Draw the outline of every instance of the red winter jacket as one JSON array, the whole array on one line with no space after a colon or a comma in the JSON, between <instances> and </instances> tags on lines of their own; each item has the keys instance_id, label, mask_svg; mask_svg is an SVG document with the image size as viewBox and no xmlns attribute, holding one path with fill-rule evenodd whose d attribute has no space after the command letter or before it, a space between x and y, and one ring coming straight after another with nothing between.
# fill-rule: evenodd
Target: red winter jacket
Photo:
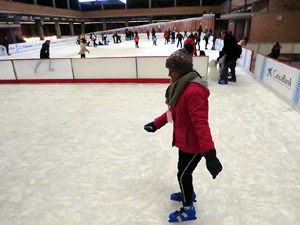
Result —
<instances>
[{"instance_id":1,"label":"red winter jacket","mask_svg":"<svg viewBox=\"0 0 300 225\"><path fill-rule=\"evenodd\" d=\"M195 42L193 38L187 38L184 42L184 47L186 43L191 43L193 45L194 49L193 55L196 56L197 56L196 46Z\"/></svg>"},{"instance_id":2,"label":"red winter jacket","mask_svg":"<svg viewBox=\"0 0 300 225\"><path fill-rule=\"evenodd\" d=\"M208 121L208 98L210 94L206 87L200 84L191 82L186 87L179 98L175 107L169 107L172 114L173 122L173 141L172 146L176 146L181 150L185 152L194 154L199 153L203 156L207 151L215 149L211 134ZM155 119L155 126L159 129L167 123L167 116L165 112L163 115Z\"/></svg>"}]
</instances>

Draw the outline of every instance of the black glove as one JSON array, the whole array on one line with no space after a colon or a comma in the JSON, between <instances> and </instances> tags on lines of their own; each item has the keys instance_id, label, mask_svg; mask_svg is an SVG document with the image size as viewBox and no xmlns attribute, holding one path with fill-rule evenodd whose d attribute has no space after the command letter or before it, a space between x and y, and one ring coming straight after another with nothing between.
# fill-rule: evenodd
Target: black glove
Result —
<instances>
[{"instance_id":1,"label":"black glove","mask_svg":"<svg viewBox=\"0 0 300 225\"><path fill-rule=\"evenodd\" d=\"M144 129L149 132L155 132L157 129L154 123L155 122L151 122L147 124L144 126Z\"/></svg>"},{"instance_id":2,"label":"black glove","mask_svg":"<svg viewBox=\"0 0 300 225\"><path fill-rule=\"evenodd\" d=\"M208 170L211 174L213 178L214 180L218 174L222 171L222 166L219 160L216 156L216 150L214 149L205 153L204 156L206 160L206 166Z\"/></svg>"}]
</instances>

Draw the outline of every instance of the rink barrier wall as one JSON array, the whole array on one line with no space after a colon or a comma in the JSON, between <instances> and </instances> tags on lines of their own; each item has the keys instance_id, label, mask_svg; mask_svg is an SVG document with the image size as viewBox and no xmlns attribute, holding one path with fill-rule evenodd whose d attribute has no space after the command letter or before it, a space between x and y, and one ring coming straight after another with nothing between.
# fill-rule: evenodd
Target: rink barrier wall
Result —
<instances>
[{"instance_id":1,"label":"rink barrier wall","mask_svg":"<svg viewBox=\"0 0 300 225\"><path fill-rule=\"evenodd\" d=\"M300 114L300 69L284 63L275 59L269 57L261 54L257 54L255 69L253 76L255 80L256 80L270 90L276 95L289 105L296 111Z\"/></svg>"},{"instance_id":2,"label":"rink barrier wall","mask_svg":"<svg viewBox=\"0 0 300 225\"><path fill-rule=\"evenodd\" d=\"M237 60L237 64L239 65L247 71L250 71L251 72L252 63L253 61L254 51L250 49L246 48L243 47L242 49L242 53L239 59Z\"/></svg>"},{"instance_id":3,"label":"rink barrier wall","mask_svg":"<svg viewBox=\"0 0 300 225\"><path fill-rule=\"evenodd\" d=\"M169 83L168 70L165 66L167 56L159 56L155 57L151 56L147 57L106 57L102 58L70 59L24 59L6 60L0 61L0 68L4 68L0 72L0 83L4 84L15 83ZM207 78L208 62L208 56L198 56L193 58L194 69L200 73L205 78Z\"/></svg>"}]
</instances>

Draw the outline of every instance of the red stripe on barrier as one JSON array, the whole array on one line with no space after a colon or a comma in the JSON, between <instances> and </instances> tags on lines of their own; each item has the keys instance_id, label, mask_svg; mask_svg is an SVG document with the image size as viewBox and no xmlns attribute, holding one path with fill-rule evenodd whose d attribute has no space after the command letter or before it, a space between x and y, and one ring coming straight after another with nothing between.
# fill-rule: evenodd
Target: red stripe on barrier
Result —
<instances>
[{"instance_id":1,"label":"red stripe on barrier","mask_svg":"<svg viewBox=\"0 0 300 225\"><path fill-rule=\"evenodd\" d=\"M0 80L0 84L17 84L18 83L17 80Z\"/></svg>"},{"instance_id":2,"label":"red stripe on barrier","mask_svg":"<svg viewBox=\"0 0 300 225\"><path fill-rule=\"evenodd\" d=\"M75 83L170 83L170 79L153 79L147 78L149 79L77 79L76 78Z\"/></svg>"},{"instance_id":3,"label":"red stripe on barrier","mask_svg":"<svg viewBox=\"0 0 300 225\"><path fill-rule=\"evenodd\" d=\"M28 79L24 80L17 80L17 83L24 84L32 84L49 83L74 83L74 80L72 79L35 79L37 80L33 79Z\"/></svg>"},{"instance_id":4,"label":"red stripe on barrier","mask_svg":"<svg viewBox=\"0 0 300 225\"><path fill-rule=\"evenodd\" d=\"M160 79L152 78L154 79L148 78L144 78L146 79L75 79L77 80L69 79L38 79L14 80L0 80L0 84L40 84L49 83L47 84L56 83L170 83L170 79L166 78L167 79Z\"/></svg>"}]
</instances>

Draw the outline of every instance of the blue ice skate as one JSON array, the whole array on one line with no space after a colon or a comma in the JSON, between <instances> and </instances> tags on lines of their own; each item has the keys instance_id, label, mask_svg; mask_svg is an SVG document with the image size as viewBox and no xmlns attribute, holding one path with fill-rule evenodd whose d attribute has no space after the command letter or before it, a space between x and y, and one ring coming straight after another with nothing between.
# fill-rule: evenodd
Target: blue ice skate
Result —
<instances>
[{"instance_id":1,"label":"blue ice skate","mask_svg":"<svg viewBox=\"0 0 300 225\"><path fill-rule=\"evenodd\" d=\"M191 205L182 207L180 210L181 211L176 211L170 214L169 217L169 221L170 223L177 222L182 222L186 221L193 220L197 219L196 214L195 208L194 208L193 204Z\"/></svg>"},{"instance_id":2,"label":"blue ice skate","mask_svg":"<svg viewBox=\"0 0 300 225\"><path fill-rule=\"evenodd\" d=\"M171 194L170 199L174 201L182 202L183 201L183 197L181 192L177 192L179 193L175 193ZM194 191L193 193L193 202L197 202L196 197L196 195Z\"/></svg>"},{"instance_id":3,"label":"blue ice skate","mask_svg":"<svg viewBox=\"0 0 300 225\"><path fill-rule=\"evenodd\" d=\"M218 84L228 84L228 81L221 79L219 79Z\"/></svg>"},{"instance_id":4,"label":"blue ice skate","mask_svg":"<svg viewBox=\"0 0 300 225\"><path fill-rule=\"evenodd\" d=\"M231 78L227 80L230 82L236 82L236 79Z\"/></svg>"}]
</instances>

